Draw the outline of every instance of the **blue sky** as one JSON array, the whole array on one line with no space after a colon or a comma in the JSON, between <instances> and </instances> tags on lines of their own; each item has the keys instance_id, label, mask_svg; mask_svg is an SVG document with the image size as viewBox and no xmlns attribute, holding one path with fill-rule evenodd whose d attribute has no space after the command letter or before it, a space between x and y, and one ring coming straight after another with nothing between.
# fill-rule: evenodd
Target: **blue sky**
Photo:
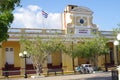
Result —
<instances>
[{"instance_id":1,"label":"blue sky","mask_svg":"<svg viewBox=\"0 0 120 80\"><path fill-rule=\"evenodd\" d=\"M32 27L34 23L35 24L34 27L36 26L38 28L42 28L41 25L43 22L37 22L42 20L38 18L41 18L40 11L41 9L45 11L49 14L48 20L43 20L45 21L47 21L43 23L47 26L50 25L51 28L60 28L59 26L53 27L52 26L61 24L54 21L56 21L60 22L59 21L60 18L56 18L58 17L60 13L62 13L65 7L70 4L81 6L84 6L89 8L94 12L93 17L93 23L98 25L99 29L102 30L111 30L116 27L118 26L116 25L120 23L120 0L21 0L22 8L16 8L15 14L15 18L16 17L14 22L12 26L15 27ZM53 25L51 22L48 21L53 21L54 24L54 22L57 23ZM35 10L31 9L34 7ZM20 17L21 15L25 17ZM57 17L52 17L55 15ZM25 23L26 21L30 21L26 23ZM52 19L52 20L49 19L53 18ZM58 19L56 20L53 19ZM45 27L47 28L49 27ZM30 16L32 17L29 17ZM22 19L23 18L25 19ZM20 21L21 20L23 21Z\"/></svg>"}]
</instances>

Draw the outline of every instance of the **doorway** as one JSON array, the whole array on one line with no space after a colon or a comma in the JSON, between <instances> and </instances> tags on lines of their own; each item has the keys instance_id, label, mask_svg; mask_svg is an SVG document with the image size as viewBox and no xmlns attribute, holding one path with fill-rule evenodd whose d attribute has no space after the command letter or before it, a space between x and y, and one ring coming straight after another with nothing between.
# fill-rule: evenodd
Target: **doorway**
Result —
<instances>
[{"instance_id":1,"label":"doorway","mask_svg":"<svg viewBox=\"0 0 120 80\"><path fill-rule=\"evenodd\" d=\"M5 58L6 56L5 60L6 59L5 61L9 64L14 64L14 48L8 47L9 48L5 48Z\"/></svg>"}]
</instances>

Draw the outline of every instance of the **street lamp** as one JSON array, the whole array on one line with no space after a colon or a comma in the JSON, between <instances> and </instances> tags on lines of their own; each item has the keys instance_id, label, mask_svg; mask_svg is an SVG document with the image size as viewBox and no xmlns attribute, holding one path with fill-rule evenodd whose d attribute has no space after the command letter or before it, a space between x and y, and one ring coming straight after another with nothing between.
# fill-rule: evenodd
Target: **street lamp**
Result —
<instances>
[{"instance_id":1,"label":"street lamp","mask_svg":"<svg viewBox=\"0 0 120 80\"><path fill-rule=\"evenodd\" d=\"M22 52L24 53L19 53L19 55L20 57L25 59L25 69L24 78L27 78L26 65L26 58L29 58L30 57L28 53L27 52L27 51Z\"/></svg>"},{"instance_id":2,"label":"street lamp","mask_svg":"<svg viewBox=\"0 0 120 80\"><path fill-rule=\"evenodd\" d=\"M120 40L120 34L118 34L117 37L117 39L119 39L114 41L114 45L116 46L116 64L118 67L118 49L119 41L118 40Z\"/></svg>"},{"instance_id":3,"label":"street lamp","mask_svg":"<svg viewBox=\"0 0 120 80\"><path fill-rule=\"evenodd\" d=\"M120 40L120 32L117 36L117 40Z\"/></svg>"}]
</instances>

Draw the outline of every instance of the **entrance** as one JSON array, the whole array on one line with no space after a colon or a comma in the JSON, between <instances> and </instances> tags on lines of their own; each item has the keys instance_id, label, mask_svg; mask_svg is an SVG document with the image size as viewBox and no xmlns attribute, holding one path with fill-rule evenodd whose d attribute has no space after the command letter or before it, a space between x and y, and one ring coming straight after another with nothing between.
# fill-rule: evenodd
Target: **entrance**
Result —
<instances>
[{"instance_id":1,"label":"entrance","mask_svg":"<svg viewBox=\"0 0 120 80\"><path fill-rule=\"evenodd\" d=\"M7 63L10 64L14 64L14 49L12 48L5 48L6 60Z\"/></svg>"}]
</instances>

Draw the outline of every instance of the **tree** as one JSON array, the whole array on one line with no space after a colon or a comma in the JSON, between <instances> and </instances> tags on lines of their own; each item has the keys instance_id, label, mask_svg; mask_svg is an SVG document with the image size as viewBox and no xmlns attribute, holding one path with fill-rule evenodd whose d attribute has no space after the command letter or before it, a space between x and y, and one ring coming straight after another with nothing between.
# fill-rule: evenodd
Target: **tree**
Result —
<instances>
[{"instance_id":1,"label":"tree","mask_svg":"<svg viewBox=\"0 0 120 80\"><path fill-rule=\"evenodd\" d=\"M119 32L120 34L120 24L116 25L119 26L117 28L113 28L113 33L115 40L117 35Z\"/></svg>"},{"instance_id":2,"label":"tree","mask_svg":"<svg viewBox=\"0 0 120 80\"><path fill-rule=\"evenodd\" d=\"M119 60L120 55L119 57L120 45L119 46L120 42L119 39L120 31L120 22L115 29L114 27L113 30L113 35L112 33L113 37L114 43L115 41L119 43L116 45L115 43L114 45L116 48L116 63L117 65L120 64L120 58Z\"/></svg>"},{"instance_id":3,"label":"tree","mask_svg":"<svg viewBox=\"0 0 120 80\"><path fill-rule=\"evenodd\" d=\"M34 66L38 75L40 75L42 70L43 63L47 60L47 57L51 54L55 52L65 51L65 47L63 43L63 41L60 41L62 40L56 38L44 40L44 41L39 37L34 38L33 40L31 40L24 38L21 39L21 43L22 47L21 51L27 50L30 55L33 62L33 66Z\"/></svg>"},{"instance_id":4,"label":"tree","mask_svg":"<svg viewBox=\"0 0 120 80\"><path fill-rule=\"evenodd\" d=\"M93 64L96 68L97 67L98 57L98 56L103 55L107 53L108 53L108 48L109 50L107 43L108 40L106 38L102 37L96 37L98 38L87 39L81 40L85 42L81 42L77 44L73 47L73 51L71 56L74 57L82 57L88 59L88 61L92 60L90 61L93 62Z\"/></svg>"},{"instance_id":5,"label":"tree","mask_svg":"<svg viewBox=\"0 0 120 80\"><path fill-rule=\"evenodd\" d=\"M11 23L12 23L14 18L13 13L12 13L16 6L20 6L20 0L0 0L0 42L1 42L8 39L9 37L8 33L8 29L10 28Z\"/></svg>"}]
</instances>

